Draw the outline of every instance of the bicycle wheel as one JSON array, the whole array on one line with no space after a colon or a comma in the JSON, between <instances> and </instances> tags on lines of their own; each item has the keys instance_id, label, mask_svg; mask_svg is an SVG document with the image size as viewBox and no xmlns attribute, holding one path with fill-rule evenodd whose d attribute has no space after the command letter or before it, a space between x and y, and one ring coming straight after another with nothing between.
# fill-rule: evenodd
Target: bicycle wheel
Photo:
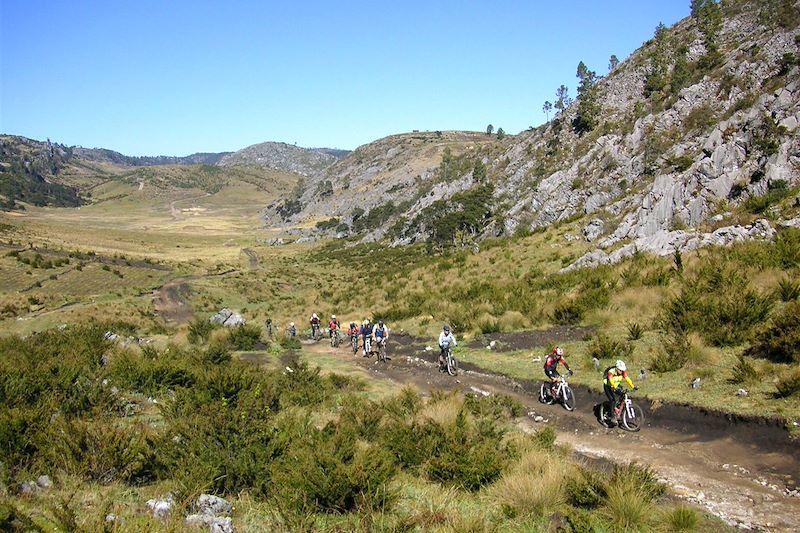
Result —
<instances>
[{"instance_id":1,"label":"bicycle wheel","mask_svg":"<svg viewBox=\"0 0 800 533\"><path fill-rule=\"evenodd\" d=\"M358 341L357 337L353 337L351 340L351 342L353 354L356 354L358 350Z\"/></svg>"},{"instance_id":2,"label":"bicycle wheel","mask_svg":"<svg viewBox=\"0 0 800 533\"><path fill-rule=\"evenodd\" d=\"M382 342L381 344L380 342L378 352L378 357L379 361L384 362L386 361L386 355L385 346Z\"/></svg>"},{"instance_id":3,"label":"bicycle wheel","mask_svg":"<svg viewBox=\"0 0 800 533\"><path fill-rule=\"evenodd\" d=\"M630 408L631 414L628 409L623 409L621 422L621 427L627 431L638 432L641 428L644 422L644 418L642 409L637 404L632 402Z\"/></svg>"},{"instance_id":4,"label":"bicycle wheel","mask_svg":"<svg viewBox=\"0 0 800 533\"><path fill-rule=\"evenodd\" d=\"M610 420L610 416L611 408L609 402L603 402L600 406L598 419L601 424L602 425L607 428L612 428L613 426Z\"/></svg>"},{"instance_id":5,"label":"bicycle wheel","mask_svg":"<svg viewBox=\"0 0 800 533\"><path fill-rule=\"evenodd\" d=\"M562 404L565 409L569 411L573 411L575 407L575 398L573 392L569 386L565 385L563 388Z\"/></svg>"},{"instance_id":6,"label":"bicycle wheel","mask_svg":"<svg viewBox=\"0 0 800 533\"><path fill-rule=\"evenodd\" d=\"M539 401L544 404L551 405L554 403L554 399L551 394L550 387L550 383L542 383L540 387L539 396Z\"/></svg>"},{"instance_id":7,"label":"bicycle wheel","mask_svg":"<svg viewBox=\"0 0 800 533\"><path fill-rule=\"evenodd\" d=\"M452 354L449 354L447 360L447 371L449 375L454 376L458 373L458 366L457 362L455 358Z\"/></svg>"}]
</instances>

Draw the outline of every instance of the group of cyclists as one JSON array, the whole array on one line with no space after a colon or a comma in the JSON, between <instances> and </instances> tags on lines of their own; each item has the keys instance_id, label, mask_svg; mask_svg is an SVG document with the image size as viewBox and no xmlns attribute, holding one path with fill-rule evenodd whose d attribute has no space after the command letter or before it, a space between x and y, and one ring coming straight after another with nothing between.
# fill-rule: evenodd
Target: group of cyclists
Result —
<instances>
[{"instance_id":1,"label":"group of cyclists","mask_svg":"<svg viewBox=\"0 0 800 533\"><path fill-rule=\"evenodd\" d=\"M389 337L389 328L385 325L383 319L379 320L373 325L369 319L363 320L359 325L355 322L350 322L347 330L343 333L341 322L333 313L328 322L328 336L332 341L340 336L344 334L348 337L355 348L354 353L358 350L358 342L361 341L360 346L364 357L369 357L374 349L380 349L385 347ZM317 314L313 313L309 321L312 332L312 338L318 339L321 321Z\"/></svg>"},{"instance_id":2,"label":"group of cyclists","mask_svg":"<svg viewBox=\"0 0 800 533\"><path fill-rule=\"evenodd\" d=\"M384 348L389 337L389 329L381 319L373 325L368 318L359 323L351 322L345 333L353 345L355 354L360 346L364 357L369 357L374 349ZM623 380L633 391L638 389L628 375L626 363L622 360L617 360L614 365L607 368L603 373L603 388L612 408L611 424L617 424L623 396L622 387ZM561 377L558 371L559 363L565 367L569 376L574 375L566 360L563 348L556 346L546 358L544 364L544 372L551 384L551 390L555 393L555 388ZM446 370L446 351L457 346L457 340L446 323L437 339L440 350L438 360L440 372ZM330 339L341 334L342 329L341 324L335 315L331 315L328 325L328 335ZM309 321L314 339L319 338L321 320L314 312ZM291 322L292 337L296 334L295 324Z\"/></svg>"},{"instance_id":3,"label":"group of cyclists","mask_svg":"<svg viewBox=\"0 0 800 533\"><path fill-rule=\"evenodd\" d=\"M622 407L623 393L622 384L623 380L632 390L639 390L629 376L627 372L627 364L622 360L617 360L613 366L607 367L603 374L603 385L604 391L612 407L613 406L610 423L617 424L619 415ZM564 356L564 349L556 345L551 353L546 357L544 365L544 372L551 383L551 390L554 392L556 384L560 381L561 376L557 370L558 365L561 364L565 367L569 376L573 376L573 372L570 368Z\"/></svg>"}]
</instances>

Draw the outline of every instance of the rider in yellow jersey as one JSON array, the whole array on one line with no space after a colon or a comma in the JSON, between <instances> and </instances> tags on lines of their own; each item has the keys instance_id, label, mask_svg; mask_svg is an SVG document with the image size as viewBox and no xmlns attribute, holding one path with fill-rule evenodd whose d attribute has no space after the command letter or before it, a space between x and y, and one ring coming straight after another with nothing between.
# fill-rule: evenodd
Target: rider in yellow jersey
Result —
<instances>
[{"instance_id":1,"label":"rider in yellow jersey","mask_svg":"<svg viewBox=\"0 0 800 533\"><path fill-rule=\"evenodd\" d=\"M604 391L610 402L612 409L612 415L611 422L616 424L618 420L618 416L622 399L622 394L620 388L623 380L628 384L631 389L638 389L628 375L625 362L621 360L617 360L614 366L609 367L604 374Z\"/></svg>"}]
</instances>

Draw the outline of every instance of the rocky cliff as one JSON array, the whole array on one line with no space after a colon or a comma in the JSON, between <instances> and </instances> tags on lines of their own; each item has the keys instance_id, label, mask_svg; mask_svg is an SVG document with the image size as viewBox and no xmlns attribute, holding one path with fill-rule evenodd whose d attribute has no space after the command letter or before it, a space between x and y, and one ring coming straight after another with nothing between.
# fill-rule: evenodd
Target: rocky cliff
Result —
<instances>
[{"instance_id":1,"label":"rocky cliff","mask_svg":"<svg viewBox=\"0 0 800 533\"><path fill-rule=\"evenodd\" d=\"M309 228L316 234L360 234L366 241L387 236L397 244L433 237L438 219L454 226L445 235L463 243L485 234L512 233L584 218L583 237L608 250L667 232L734 225L743 205L761 215L800 185L800 83L798 73L800 10L797 3L740 0L711 5L713 12L694 14L671 28L658 28L655 36L605 77L579 68L581 87L579 97L545 125L501 140L481 134L410 134L390 137L365 146L310 179L295 198L268 210L267 221ZM491 198L476 199L478 191Z\"/></svg>"}]
</instances>

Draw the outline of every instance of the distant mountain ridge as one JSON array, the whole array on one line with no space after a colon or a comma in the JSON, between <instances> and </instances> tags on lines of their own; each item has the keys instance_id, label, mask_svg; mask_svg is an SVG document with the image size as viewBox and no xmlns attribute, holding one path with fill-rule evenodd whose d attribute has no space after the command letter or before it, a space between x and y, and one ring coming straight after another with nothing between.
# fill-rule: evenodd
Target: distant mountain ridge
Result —
<instances>
[{"instance_id":1,"label":"distant mountain ridge","mask_svg":"<svg viewBox=\"0 0 800 533\"><path fill-rule=\"evenodd\" d=\"M278 170L283 170L306 176L311 176L322 171L347 155L350 151L325 148L303 148L280 142L265 142L246 147L236 152L224 156L217 164L221 166L236 166L249 165Z\"/></svg>"},{"instance_id":2,"label":"distant mountain ridge","mask_svg":"<svg viewBox=\"0 0 800 533\"><path fill-rule=\"evenodd\" d=\"M345 150L326 148L306 149L282 143L267 142L245 148L237 152L197 153L187 156L128 156L113 150L101 148L72 147L48 141L39 141L18 136L0 134L0 209L16 209L21 207L20 201L40 206L76 207L84 202L69 178L78 176L91 177L112 177L136 168L164 166L187 166L200 165L226 167L239 166L251 166L307 176L323 170L350 152Z\"/></svg>"},{"instance_id":3,"label":"distant mountain ridge","mask_svg":"<svg viewBox=\"0 0 800 533\"><path fill-rule=\"evenodd\" d=\"M100 148L94 148L72 147L72 153L76 157L90 161L105 162L122 166L134 166L185 165L193 165L198 164L215 165L224 157L232 152L210 153L197 153L186 156L128 156L112 150Z\"/></svg>"}]
</instances>

